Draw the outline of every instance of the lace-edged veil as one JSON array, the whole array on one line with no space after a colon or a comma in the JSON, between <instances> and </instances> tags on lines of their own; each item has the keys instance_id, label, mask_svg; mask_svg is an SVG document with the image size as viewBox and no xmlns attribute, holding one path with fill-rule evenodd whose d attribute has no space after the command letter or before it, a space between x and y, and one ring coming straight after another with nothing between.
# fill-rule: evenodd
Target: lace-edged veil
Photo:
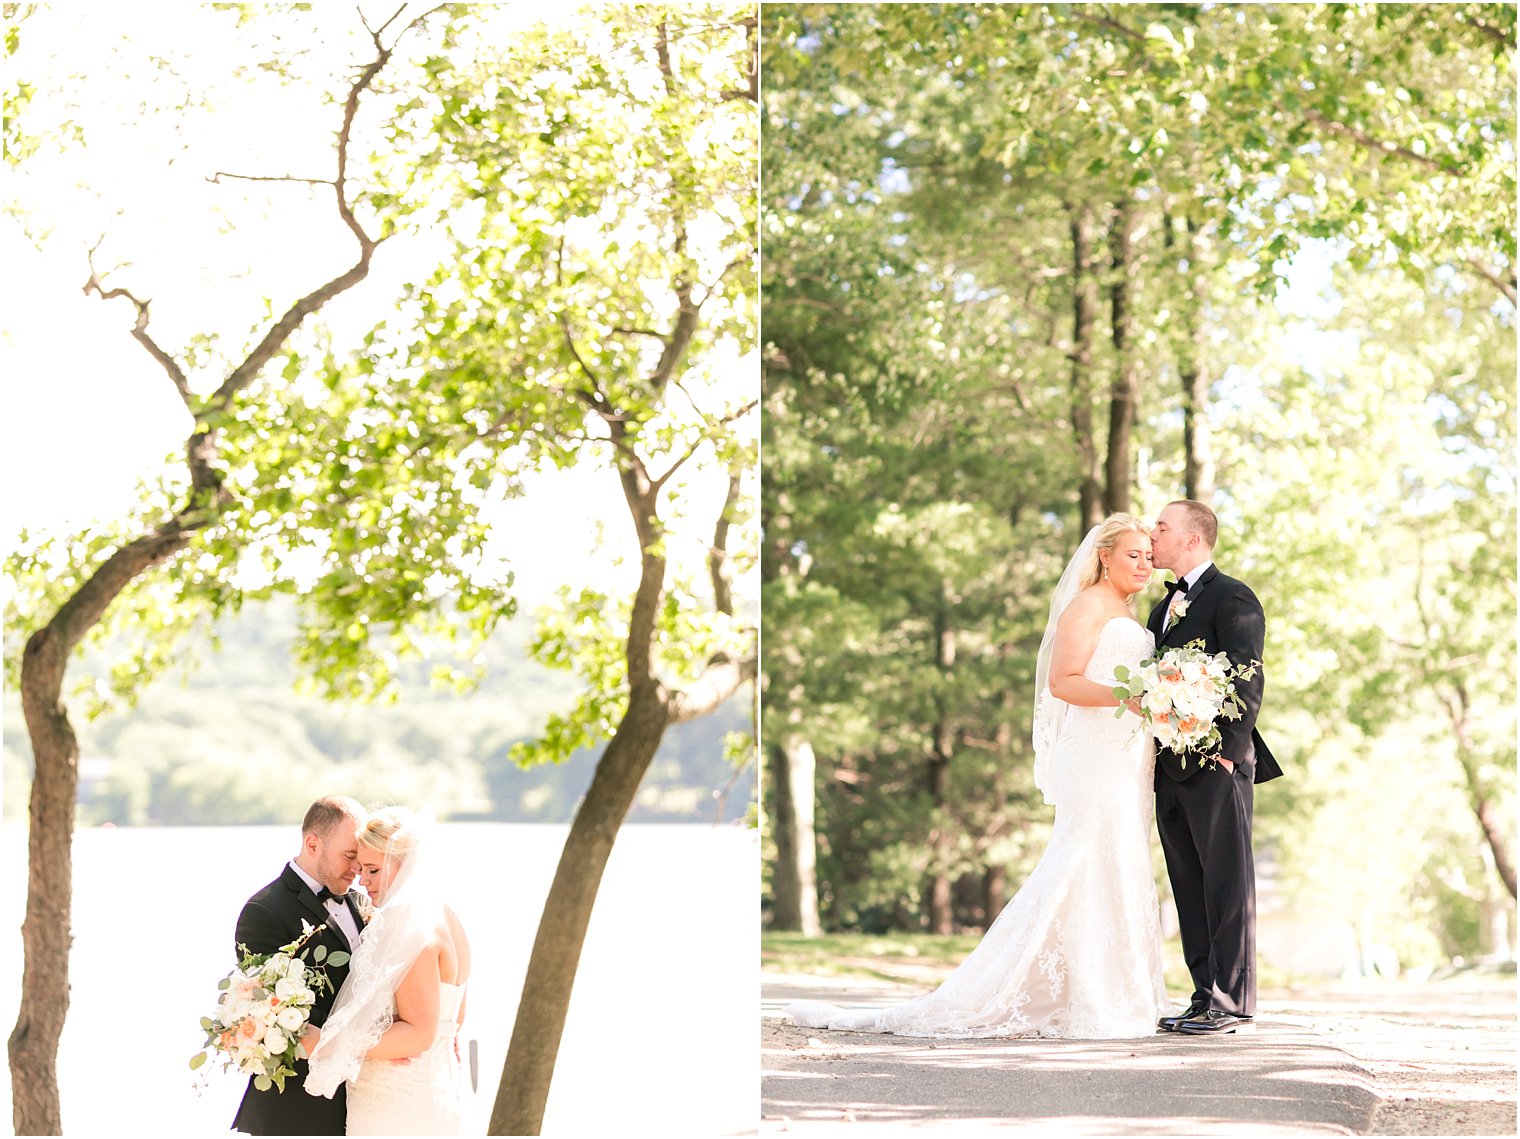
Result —
<instances>
[{"instance_id":1,"label":"lace-edged veil","mask_svg":"<svg viewBox=\"0 0 1520 1139\"><path fill-rule=\"evenodd\" d=\"M1100 527L1095 525L1088 532L1065 568L1052 596L1049 615L1036 661L1036 699L1032 733L1035 756L1034 779L1046 802L1055 806L1057 799L1051 760L1070 705L1054 696L1049 690L1049 675L1055 636L1060 617L1081 589L1081 579L1093 564Z\"/></svg>"},{"instance_id":2,"label":"lace-edged veil","mask_svg":"<svg viewBox=\"0 0 1520 1139\"><path fill-rule=\"evenodd\" d=\"M431 813L394 808L390 812L402 819L402 824L385 842L384 855L401 861L385 899L374 910L351 961L350 970L324 1025L318 1047L310 1061L305 1091L331 1099L340 1084L357 1076L364 1057L394 1021L394 993L438 928L444 914L437 862L435 825Z\"/></svg>"}]
</instances>

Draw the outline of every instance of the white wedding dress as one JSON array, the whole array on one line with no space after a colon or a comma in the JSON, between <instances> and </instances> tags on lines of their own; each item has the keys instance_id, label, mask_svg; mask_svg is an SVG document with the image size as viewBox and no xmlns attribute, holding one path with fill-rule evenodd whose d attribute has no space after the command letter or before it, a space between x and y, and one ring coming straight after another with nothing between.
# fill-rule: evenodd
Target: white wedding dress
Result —
<instances>
[{"instance_id":1,"label":"white wedding dress","mask_svg":"<svg viewBox=\"0 0 1520 1139\"><path fill-rule=\"evenodd\" d=\"M459 1135L466 1079L455 1051L455 1029L465 987L441 982L438 1037L428 1051L403 1063L391 1061L364 1061L357 1077L347 1083L347 1135Z\"/></svg>"},{"instance_id":2,"label":"white wedding dress","mask_svg":"<svg viewBox=\"0 0 1520 1139\"><path fill-rule=\"evenodd\" d=\"M1067 707L1049 760L1047 798L1058 804L1050 842L1037 866L973 951L934 992L892 1008L853 1011L812 1001L788 1005L787 1012L802 1026L942 1038L1039 1036L1087 1039L1150 1037L1168 1010L1163 979L1159 911L1150 855L1154 752L1150 734L1131 712L1117 718L1115 708ZM1131 618L1111 618L1101 629L1084 677L1108 685L1114 683L1115 665L1132 665L1153 651L1153 635Z\"/></svg>"}]
</instances>

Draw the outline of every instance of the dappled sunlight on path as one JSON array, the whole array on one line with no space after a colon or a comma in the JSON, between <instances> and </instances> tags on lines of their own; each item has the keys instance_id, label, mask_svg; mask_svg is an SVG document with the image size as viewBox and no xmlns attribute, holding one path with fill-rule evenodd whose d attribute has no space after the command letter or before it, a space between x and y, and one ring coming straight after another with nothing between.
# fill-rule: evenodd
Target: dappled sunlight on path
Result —
<instances>
[{"instance_id":1,"label":"dappled sunlight on path","mask_svg":"<svg viewBox=\"0 0 1520 1139\"><path fill-rule=\"evenodd\" d=\"M763 988L763 1132L815 1130L849 1122L856 1130L919 1130L974 1126L1087 1134L1515 1134L1514 991L1500 978L1461 984L1381 985L1355 990L1335 986L1263 994L1256 1031L1214 1039L1161 1035L1129 1041L1014 1039L940 1041L797 1028L779 1014L792 999L821 999L861 1007L896 1003L925 988L852 978L823 979L770 974Z\"/></svg>"}]
</instances>

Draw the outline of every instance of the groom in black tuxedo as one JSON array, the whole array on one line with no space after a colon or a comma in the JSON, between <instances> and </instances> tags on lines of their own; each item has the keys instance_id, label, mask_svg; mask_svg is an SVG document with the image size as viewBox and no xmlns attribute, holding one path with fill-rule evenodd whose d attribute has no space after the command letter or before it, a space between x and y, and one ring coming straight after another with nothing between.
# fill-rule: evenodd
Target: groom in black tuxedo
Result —
<instances>
[{"instance_id":1,"label":"groom in black tuxedo","mask_svg":"<svg viewBox=\"0 0 1520 1139\"><path fill-rule=\"evenodd\" d=\"M1244 710L1239 719L1218 719L1221 740L1216 753L1182 755L1157 745L1155 782L1157 824L1177 908L1183 951L1194 987L1189 1007L1180 1015L1161 1018L1161 1029L1195 1036L1237 1031L1251 1026L1256 1000L1255 935L1255 882L1252 840L1254 785L1283 775L1255 727L1264 687L1264 672L1258 663L1252 679L1234 682ZM1151 534L1155 567L1173 570L1177 580L1150 614L1148 624L1158 651L1201 640L1207 653L1224 652L1235 666L1263 661L1265 616L1257 597L1243 582L1221 573L1212 561L1218 522L1212 510L1201 502L1173 501L1161 512Z\"/></svg>"},{"instance_id":2,"label":"groom in black tuxedo","mask_svg":"<svg viewBox=\"0 0 1520 1139\"><path fill-rule=\"evenodd\" d=\"M359 873L357 833L364 820L363 808L348 797L325 797L311 804L302 823L301 850L276 879L252 895L237 921L235 943L253 953L271 953L301 937L303 918L314 928L325 923L327 928L307 942L306 961L314 963L312 952L320 944L330 953L357 949L363 922L349 888ZM257 1135L344 1135L346 1126L346 1094L341 1085L332 1099L306 1094L307 1060L296 1060L296 1074L285 1079L284 1090L258 1091L251 1077L232 1130ZM310 1018L312 1026L323 1026L349 970L346 965L324 967L334 989L317 995Z\"/></svg>"}]
</instances>

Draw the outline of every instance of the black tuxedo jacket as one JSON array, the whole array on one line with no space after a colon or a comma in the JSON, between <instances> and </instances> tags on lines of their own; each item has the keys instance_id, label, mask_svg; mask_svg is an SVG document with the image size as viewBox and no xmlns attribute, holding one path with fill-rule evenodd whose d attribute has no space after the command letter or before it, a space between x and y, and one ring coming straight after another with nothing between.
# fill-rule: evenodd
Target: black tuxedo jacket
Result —
<instances>
[{"instance_id":1,"label":"black tuxedo jacket","mask_svg":"<svg viewBox=\"0 0 1520 1139\"><path fill-rule=\"evenodd\" d=\"M327 922L329 927L307 941L303 957L313 965L315 946L325 946L329 953L352 950L342 932L331 921L327 908L288 863L279 877L255 893L244 906L236 925L235 944L254 953L271 953L301 937L303 919L315 927ZM308 1065L302 1058L296 1062L296 1075L286 1078L283 1093L276 1089L261 1092L254 1087L252 1077L233 1124L234 1130L261 1135L342 1135L346 1125L346 1095L341 1085L332 1100L308 1094L303 1087ZM348 965L323 967L334 988L316 997L310 1019L313 1026L323 1026L348 972ZM364 928L351 895L347 903L353 915L356 928Z\"/></svg>"},{"instance_id":2,"label":"black tuxedo jacket","mask_svg":"<svg viewBox=\"0 0 1520 1139\"><path fill-rule=\"evenodd\" d=\"M1210 565L1188 593L1186 613L1163 633L1167 602L1165 598L1152 609L1146 626L1155 636L1157 650L1178 647L1199 639L1207 653L1224 652L1235 665L1264 660L1264 610L1253 592L1242 582L1221 573L1215 565ZM1235 682L1236 692L1244 707L1240 719L1220 718L1217 722L1222 737L1217 755L1229 760L1258 784L1284 774L1255 728L1264 688L1264 669L1258 664L1252 680ZM1182 755L1157 745L1157 780L1163 772L1178 782L1192 777L1201 767L1195 753L1184 767Z\"/></svg>"}]
</instances>

